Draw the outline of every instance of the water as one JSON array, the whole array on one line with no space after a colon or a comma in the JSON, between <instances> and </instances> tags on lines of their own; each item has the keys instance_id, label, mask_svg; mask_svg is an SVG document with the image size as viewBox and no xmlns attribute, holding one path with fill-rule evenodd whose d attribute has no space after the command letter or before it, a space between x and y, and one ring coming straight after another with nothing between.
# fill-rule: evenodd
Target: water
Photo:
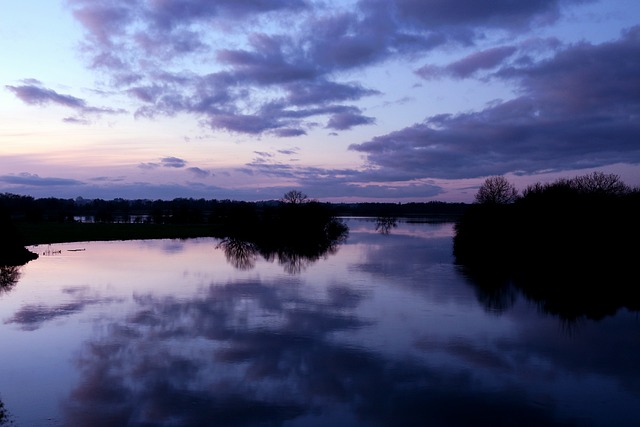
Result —
<instances>
[{"instance_id":1,"label":"water","mask_svg":"<svg viewBox=\"0 0 640 427\"><path fill-rule=\"evenodd\" d=\"M20 268L17 283L0 294L0 394L9 426L251 426L255 425L330 426L513 426L640 426L640 321L637 314L624 310L599 320L581 318L571 322L543 311L514 290L498 303L477 287L452 263L452 224L421 224L401 222L386 235L377 232L373 222L351 219L349 239L336 250L316 260L265 258L253 253L249 263L234 261L216 239L73 243L35 247L41 257Z\"/></svg>"}]
</instances>

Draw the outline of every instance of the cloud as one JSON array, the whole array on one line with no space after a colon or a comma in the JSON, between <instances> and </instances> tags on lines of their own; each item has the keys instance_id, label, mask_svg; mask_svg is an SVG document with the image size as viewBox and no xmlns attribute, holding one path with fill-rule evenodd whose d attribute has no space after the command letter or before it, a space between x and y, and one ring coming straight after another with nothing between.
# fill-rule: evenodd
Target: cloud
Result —
<instances>
[{"instance_id":1,"label":"cloud","mask_svg":"<svg viewBox=\"0 0 640 427\"><path fill-rule=\"evenodd\" d=\"M485 29L493 28L517 31L525 29L535 22L539 24L550 23L559 18L561 6L585 2L581 0L535 0L524 2L518 2L507 0L494 1L489 4L482 3L472 0L396 0L398 13L401 19L421 27L443 29L455 34L468 35L476 28Z\"/></svg>"},{"instance_id":2,"label":"cloud","mask_svg":"<svg viewBox=\"0 0 640 427\"><path fill-rule=\"evenodd\" d=\"M183 159L171 156L168 157L160 158L159 162L147 162L141 163L137 166L142 169L151 170L159 168L159 167L174 168L178 169L183 168L187 165L187 161Z\"/></svg>"},{"instance_id":3,"label":"cloud","mask_svg":"<svg viewBox=\"0 0 640 427\"><path fill-rule=\"evenodd\" d=\"M640 163L640 149L637 143L640 132L640 62L631 59L640 57L640 26L625 32L620 39L597 45L581 43L565 47L550 58L504 66L494 73L494 77L516 84L518 96L512 100L496 102L477 112L433 116L420 123L350 146L352 150L365 153L369 162L376 167L411 172L415 178L427 177L442 178L469 178L513 172L531 174L546 170L566 170L605 166L616 163Z\"/></svg>"},{"instance_id":4,"label":"cloud","mask_svg":"<svg viewBox=\"0 0 640 427\"><path fill-rule=\"evenodd\" d=\"M358 110L356 103L366 97L380 95L379 91L356 81L342 81L341 77L358 70L391 60L422 57L437 48L458 43L468 45L485 36L484 32L493 29L524 32L532 23L553 22L562 7L582 0L536 0L524 3L503 0L480 6L472 0L364 0L329 8L319 2L301 0L221 1L190 0L149 2L69 0L75 17L85 29L86 37L83 50L91 66L107 73L116 88L137 103L136 117L172 116L181 113L191 114L211 129L255 135L270 134L279 137L305 136L306 129L323 119L325 128L343 130L374 123L373 119L348 110ZM485 50L452 65L448 71L460 77L470 76L474 71L495 68L514 51L510 46ZM421 75L429 74L425 67Z\"/></svg>"},{"instance_id":5,"label":"cloud","mask_svg":"<svg viewBox=\"0 0 640 427\"><path fill-rule=\"evenodd\" d=\"M562 47L562 43L556 37L542 38L535 37L527 39L513 45L498 46L476 51L464 57L445 66L439 66L427 64L416 70L416 74L427 80L433 80L448 77L459 79L474 77L482 78L487 77L497 77L491 73L500 68L504 69L514 66L530 65L543 58L554 54ZM485 71L484 75L479 73Z\"/></svg>"},{"instance_id":6,"label":"cloud","mask_svg":"<svg viewBox=\"0 0 640 427\"><path fill-rule=\"evenodd\" d=\"M312 79L317 75L316 66L302 58L298 58L295 54L286 56L285 52L296 48L289 45L292 41L282 37L275 37L260 33L250 35L249 42L253 50L237 50L223 49L217 52L217 60L221 63L232 67L237 78L242 81L253 82L260 86L265 86L270 84L287 83L308 79Z\"/></svg>"},{"instance_id":7,"label":"cloud","mask_svg":"<svg viewBox=\"0 0 640 427\"><path fill-rule=\"evenodd\" d=\"M340 83L324 80L314 80L302 82L294 82L283 87L287 92L286 103L292 105L301 106L319 104L328 102L355 101L367 96L379 95L380 91L366 88L357 82L347 83Z\"/></svg>"},{"instance_id":8,"label":"cloud","mask_svg":"<svg viewBox=\"0 0 640 427\"><path fill-rule=\"evenodd\" d=\"M294 155L298 153L300 149L298 147L294 147L294 148L278 150L278 153L286 155Z\"/></svg>"},{"instance_id":9,"label":"cloud","mask_svg":"<svg viewBox=\"0 0 640 427\"><path fill-rule=\"evenodd\" d=\"M188 171L194 175L199 178L205 178L210 176L212 172L201 169L197 167L190 167L186 169Z\"/></svg>"},{"instance_id":10,"label":"cloud","mask_svg":"<svg viewBox=\"0 0 640 427\"><path fill-rule=\"evenodd\" d=\"M72 124L76 124L87 125L91 124L91 121L82 118L76 117L68 117L63 119L63 122Z\"/></svg>"},{"instance_id":11,"label":"cloud","mask_svg":"<svg viewBox=\"0 0 640 427\"><path fill-rule=\"evenodd\" d=\"M90 178L90 181L99 182L122 182L126 181L124 176L112 177L104 176L100 176L98 177Z\"/></svg>"},{"instance_id":12,"label":"cloud","mask_svg":"<svg viewBox=\"0 0 640 427\"><path fill-rule=\"evenodd\" d=\"M44 187L49 186L68 186L83 185L84 183L80 181L72 179L49 177L44 178L34 174L24 172L19 174L13 175L14 174L0 176L0 182L15 185L20 185Z\"/></svg>"},{"instance_id":13,"label":"cloud","mask_svg":"<svg viewBox=\"0 0 640 427\"><path fill-rule=\"evenodd\" d=\"M417 200L436 196L443 193L443 188L430 182L412 181L413 174L399 171L377 170L336 169L298 166L287 164L266 162L262 157L247 165L239 171L251 176L258 177L274 178L279 182L286 180L295 183L295 187L315 198L326 199L336 199L346 197L357 197L382 200L387 199L406 199ZM260 189L264 199L278 199L287 188L279 185L270 187L264 186Z\"/></svg>"},{"instance_id":14,"label":"cloud","mask_svg":"<svg viewBox=\"0 0 640 427\"><path fill-rule=\"evenodd\" d=\"M277 129L279 126L277 118L264 116L256 114L249 115L241 114L211 114L208 120L210 127L214 129L220 129L237 132L257 135L269 130Z\"/></svg>"},{"instance_id":15,"label":"cloud","mask_svg":"<svg viewBox=\"0 0 640 427\"><path fill-rule=\"evenodd\" d=\"M467 78L474 74L476 71L495 68L505 60L513 55L518 49L514 46L501 46L476 52L468 56L445 67L438 67L427 65L417 70L416 73L424 78L429 79L446 75L458 78Z\"/></svg>"},{"instance_id":16,"label":"cloud","mask_svg":"<svg viewBox=\"0 0 640 427\"><path fill-rule=\"evenodd\" d=\"M82 109L86 107L86 104L84 100L68 95L60 94L50 89L48 89L38 86L33 85L11 86L9 85L5 87L12 92L25 103L33 105L44 105L52 103L72 108Z\"/></svg>"},{"instance_id":17,"label":"cloud","mask_svg":"<svg viewBox=\"0 0 640 427\"><path fill-rule=\"evenodd\" d=\"M254 151L255 154L261 157L270 158L271 158L275 155L273 154L268 152L258 151Z\"/></svg>"},{"instance_id":18,"label":"cloud","mask_svg":"<svg viewBox=\"0 0 640 427\"><path fill-rule=\"evenodd\" d=\"M185 160L175 157L165 157L160 160L160 162L163 167L176 168L181 168L185 167L187 163Z\"/></svg>"},{"instance_id":19,"label":"cloud","mask_svg":"<svg viewBox=\"0 0 640 427\"><path fill-rule=\"evenodd\" d=\"M527 2L500 0L481 6L471 0L365 0L327 3L309 0L262 0L240 1L228 0L126 1L67 0L74 17L84 30L81 51L90 67L100 72L111 94L128 97L135 117L149 119L188 114L209 129L256 136L265 135L281 138L297 138L319 128L347 132L361 126L375 124L375 118L364 115L362 101L382 95L381 91L354 79L369 67L401 61L423 64L436 49L469 46L488 40L487 33L495 30L512 35L523 32L535 25L553 22L563 8L587 0L535 0ZM91 124L85 116L92 114L119 114L125 111L89 106L86 100L43 87L39 81L31 79L20 86L6 86L18 97L30 105L58 105L73 109L78 113L64 119L66 123ZM516 56L518 47L502 46L483 50L442 68L425 66L417 72L426 79L443 74L460 78L473 77L477 72L495 70ZM139 167L154 168L153 162Z\"/></svg>"},{"instance_id":20,"label":"cloud","mask_svg":"<svg viewBox=\"0 0 640 427\"><path fill-rule=\"evenodd\" d=\"M62 94L50 89L41 86L39 81L32 79L27 80L32 83L19 86L6 85L5 88L12 92L21 100L27 104L32 105L39 105L43 106L51 104L62 106L76 110L80 115L91 114L122 114L127 111L121 109L101 108L89 106L85 100L70 95ZM87 124L90 122L82 117L71 117L63 119L64 122L71 123Z\"/></svg>"},{"instance_id":21,"label":"cloud","mask_svg":"<svg viewBox=\"0 0 640 427\"><path fill-rule=\"evenodd\" d=\"M275 129L274 134L279 137L293 137L305 135L307 134L305 130L296 128L281 128L276 130Z\"/></svg>"},{"instance_id":22,"label":"cloud","mask_svg":"<svg viewBox=\"0 0 640 427\"><path fill-rule=\"evenodd\" d=\"M138 34L149 34L154 35L149 39L157 39L156 43L164 45L170 42L171 38L182 35L185 30L192 26L212 21L219 23L229 20L237 21L276 11L297 11L308 7L305 0L271 0L240 2L233 0L224 0L213 2L205 0L182 0L170 2L166 1L132 3L125 0L116 0L105 3L99 3L89 0L70 0L69 2L74 8L74 15L88 30L93 38L103 43L114 43L123 36L122 31L137 20L142 29Z\"/></svg>"},{"instance_id":23,"label":"cloud","mask_svg":"<svg viewBox=\"0 0 640 427\"><path fill-rule=\"evenodd\" d=\"M357 113L351 112L345 112L343 113L334 114L330 119L326 127L331 129L338 130L346 130L358 125L369 124L375 123L375 119L371 117L367 117Z\"/></svg>"},{"instance_id":24,"label":"cloud","mask_svg":"<svg viewBox=\"0 0 640 427\"><path fill-rule=\"evenodd\" d=\"M152 170L157 168L160 167L160 164L152 162L147 162L143 163L140 163L138 166L139 168L148 170Z\"/></svg>"}]
</instances>

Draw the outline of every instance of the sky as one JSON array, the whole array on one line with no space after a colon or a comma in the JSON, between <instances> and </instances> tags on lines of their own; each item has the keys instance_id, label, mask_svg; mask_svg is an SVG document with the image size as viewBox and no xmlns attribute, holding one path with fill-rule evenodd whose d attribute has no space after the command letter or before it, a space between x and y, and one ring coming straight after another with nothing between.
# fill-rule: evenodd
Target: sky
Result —
<instances>
[{"instance_id":1,"label":"sky","mask_svg":"<svg viewBox=\"0 0 640 427\"><path fill-rule=\"evenodd\" d=\"M0 191L39 197L154 199L192 198L250 200L279 199L287 190L299 189L314 199L338 202L362 201L397 202L428 201L472 202L479 185L489 176L503 175L522 191L527 185L599 171L618 174L629 186L640 186L640 3L636 0L360 0L30 0L3 3L0 27Z\"/></svg>"}]
</instances>

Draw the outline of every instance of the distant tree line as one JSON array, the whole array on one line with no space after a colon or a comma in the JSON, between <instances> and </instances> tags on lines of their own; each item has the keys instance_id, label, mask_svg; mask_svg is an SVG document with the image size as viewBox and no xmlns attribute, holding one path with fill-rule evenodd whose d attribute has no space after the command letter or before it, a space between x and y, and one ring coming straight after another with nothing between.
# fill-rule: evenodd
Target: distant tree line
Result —
<instances>
[{"instance_id":1,"label":"distant tree line","mask_svg":"<svg viewBox=\"0 0 640 427\"><path fill-rule=\"evenodd\" d=\"M111 200L78 198L74 199L46 198L36 199L32 197L5 193L0 195L0 211L8 215L15 221L28 221L33 222L48 221L71 222L87 218L96 222L143 222L160 224L175 223L200 223L213 222L226 218L244 210L261 210L264 206L278 202L260 202L256 203L227 200L211 200L187 198L176 198L172 200L157 200L139 199L129 200L118 198Z\"/></svg>"},{"instance_id":2,"label":"distant tree line","mask_svg":"<svg viewBox=\"0 0 640 427\"><path fill-rule=\"evenodd\" d=\"M429 202L391 203L377 202L341 203L332 204L336 213L340 216L388 217L431 217L436 218L440 217L444 220L449 220L454 219L462 215L470 205L466 203L431 201Z\"/></svg>"},{"instance_id":3,"label":"distant tree line","mask_svg":"<svg viewBox=\"0 0 640 427\"><path fill-rule=\"evenodd\" d=\"M454 254L458 263L482 286L498 291L506 286L515 284L528 296L543 304L546 311L562 311L570 317L586 314L593 317L600 317L622 306L640 311L640 283L637 272L639 255L638 242L640 238L640 190L630 188L616 175L597 172L587 175L528 186L520 195L504 177L489 177L477 192L476 201L455 224Z\"/></svg>"},{"instance_id":4,"label":"distant tree line","mask_svg":"<svg viewBox=\"0 0 640 427\"><path fill-rule=\"evenodd\" d=\"M71 222L87 218L96 222L143 222L159 224L210 223L226 222L230 218L244 217L248 215L257 215L284 202L295 204L311 201L303 194L295 189L285 194L282 200L251 202L230 200L179 198L171 200L126 199L118 198L111 200L78 198L74 199L48 198L36 198L8 193L0 194L0 210L16 221L40 222L45 221ZM468 205L463 203L428 202L424 203L326 203L314 202L332 210L336 216L393 216L397 217L428 216L447 218L454 218L462 214Z\"/></svg>"}]
</instances>

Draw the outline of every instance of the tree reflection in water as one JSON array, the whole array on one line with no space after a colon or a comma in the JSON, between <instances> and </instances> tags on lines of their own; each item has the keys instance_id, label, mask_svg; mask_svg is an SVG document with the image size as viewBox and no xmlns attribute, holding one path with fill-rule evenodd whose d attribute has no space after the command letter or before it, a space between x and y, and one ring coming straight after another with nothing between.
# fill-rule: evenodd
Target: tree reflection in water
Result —
<instances>
[{"instance_id":1,"label":"tree reflection in water","mask_svg":"<svg viewBox=\"0 0 640 427\"><path fill-rule=\"evenodd\" d=\"M475 287L479 302L490 312L504 312L513 305L519 295L537 304L541 311L571 322L584 318L594 320L599 320L614 315L622 308L632 311L640 311L640 288L629 279L632 275L624 276L628 273L628 268L622 270L616 266L606 266L598 265L589 269L572 265L561 267L539 265L537 270L523 269L515 271L508 266L501 267L495 264L484 268L473 268L463 267L462 270Z\"/></svg>"},{"instance_id":2,"label":"tree reflection in water","mask_svg":"<svg viewBox=\"0 0 640 427\"><path fill-rule=\"evenodd\" d=\"M217 246L217 248L222 248L225 254L227 261L239 270L250 270L254 268L258 257L258 247L253 243L235 238L224 238Z\"/></svg>"},{"instance_id":3,"label":"tree reflection in water","mask_svg":"<svg viewBox=\"0 0 640 427\"><path fill-rule=\"evenodd\" d=\"M376 223L375 227L378 232L386 235L390 233L392 229L398 226L396 217L386 216L380 216L376 218Z\"/></svg>"},{"instance_id":4,"label":"tree reflection in water","mask_svg":"<svg viewBox=\"0 0 640 427\"><path fill-rule=\"evenodd\" d=\"M8 426L13 425L13 423L9 414L4 405L4 404L0 399L0 426Z\"/></svg>"},{"instance_id":5,"label":"tree reflection in water","mask_svg":"<svg viewBox=\"0 0 640 427\"><path fill-rule=\"evenodd\" d=\"M20 277L20 266L0 266L0 294L7 293L11 291L16 285Z\"/></svg>"},{"instance_id":6,"label":"tree reflection in water","mask_svg":"<svg viewBox=\"0 0 640 427\"><path fill-rule=\"evenodd\" d=\"M262 248L261 253L265 260L271 262L276 261L281 265L288 274L298 274L320 259L336 253L341 240L337 240L323 245L313 245L310 247L298 247Z\"/></svg>"},{"instance_id":7,"label":"tree reflection in water","mask_svg":"<svg viewBox=\"0 0 640 427\"><path fill-rule=\"evenodd\" d=\"M336 253L340 245L345 241L349 230L345 227L329 233L298 235L291 233L282 233L277 235L264 233L258 235L252 240L235 237L229 237L222 239L218 245L223 251L228 262L236 268L243 270L249 270L255 267L258 256L262 256L266 261L272 262L277 261L288 274L299 274L312 264L321 259Z\"/></svg>"},{"instance_id":8,"label":"tree reflection in water","mask_svg":"<svg viewBox=\"0 0 640 427\"><path fill-rule=\"evenodd\" d=\"M496 314L502 314L512 307L516 302L520 293L516 286L510 281L509 277L499 272L490 271L478 272L477 270L463 269L465 276L469 278L471 283L475 285L475 291L477 300L485 309L488 312Z\"/></svg>"}]
</instances>

